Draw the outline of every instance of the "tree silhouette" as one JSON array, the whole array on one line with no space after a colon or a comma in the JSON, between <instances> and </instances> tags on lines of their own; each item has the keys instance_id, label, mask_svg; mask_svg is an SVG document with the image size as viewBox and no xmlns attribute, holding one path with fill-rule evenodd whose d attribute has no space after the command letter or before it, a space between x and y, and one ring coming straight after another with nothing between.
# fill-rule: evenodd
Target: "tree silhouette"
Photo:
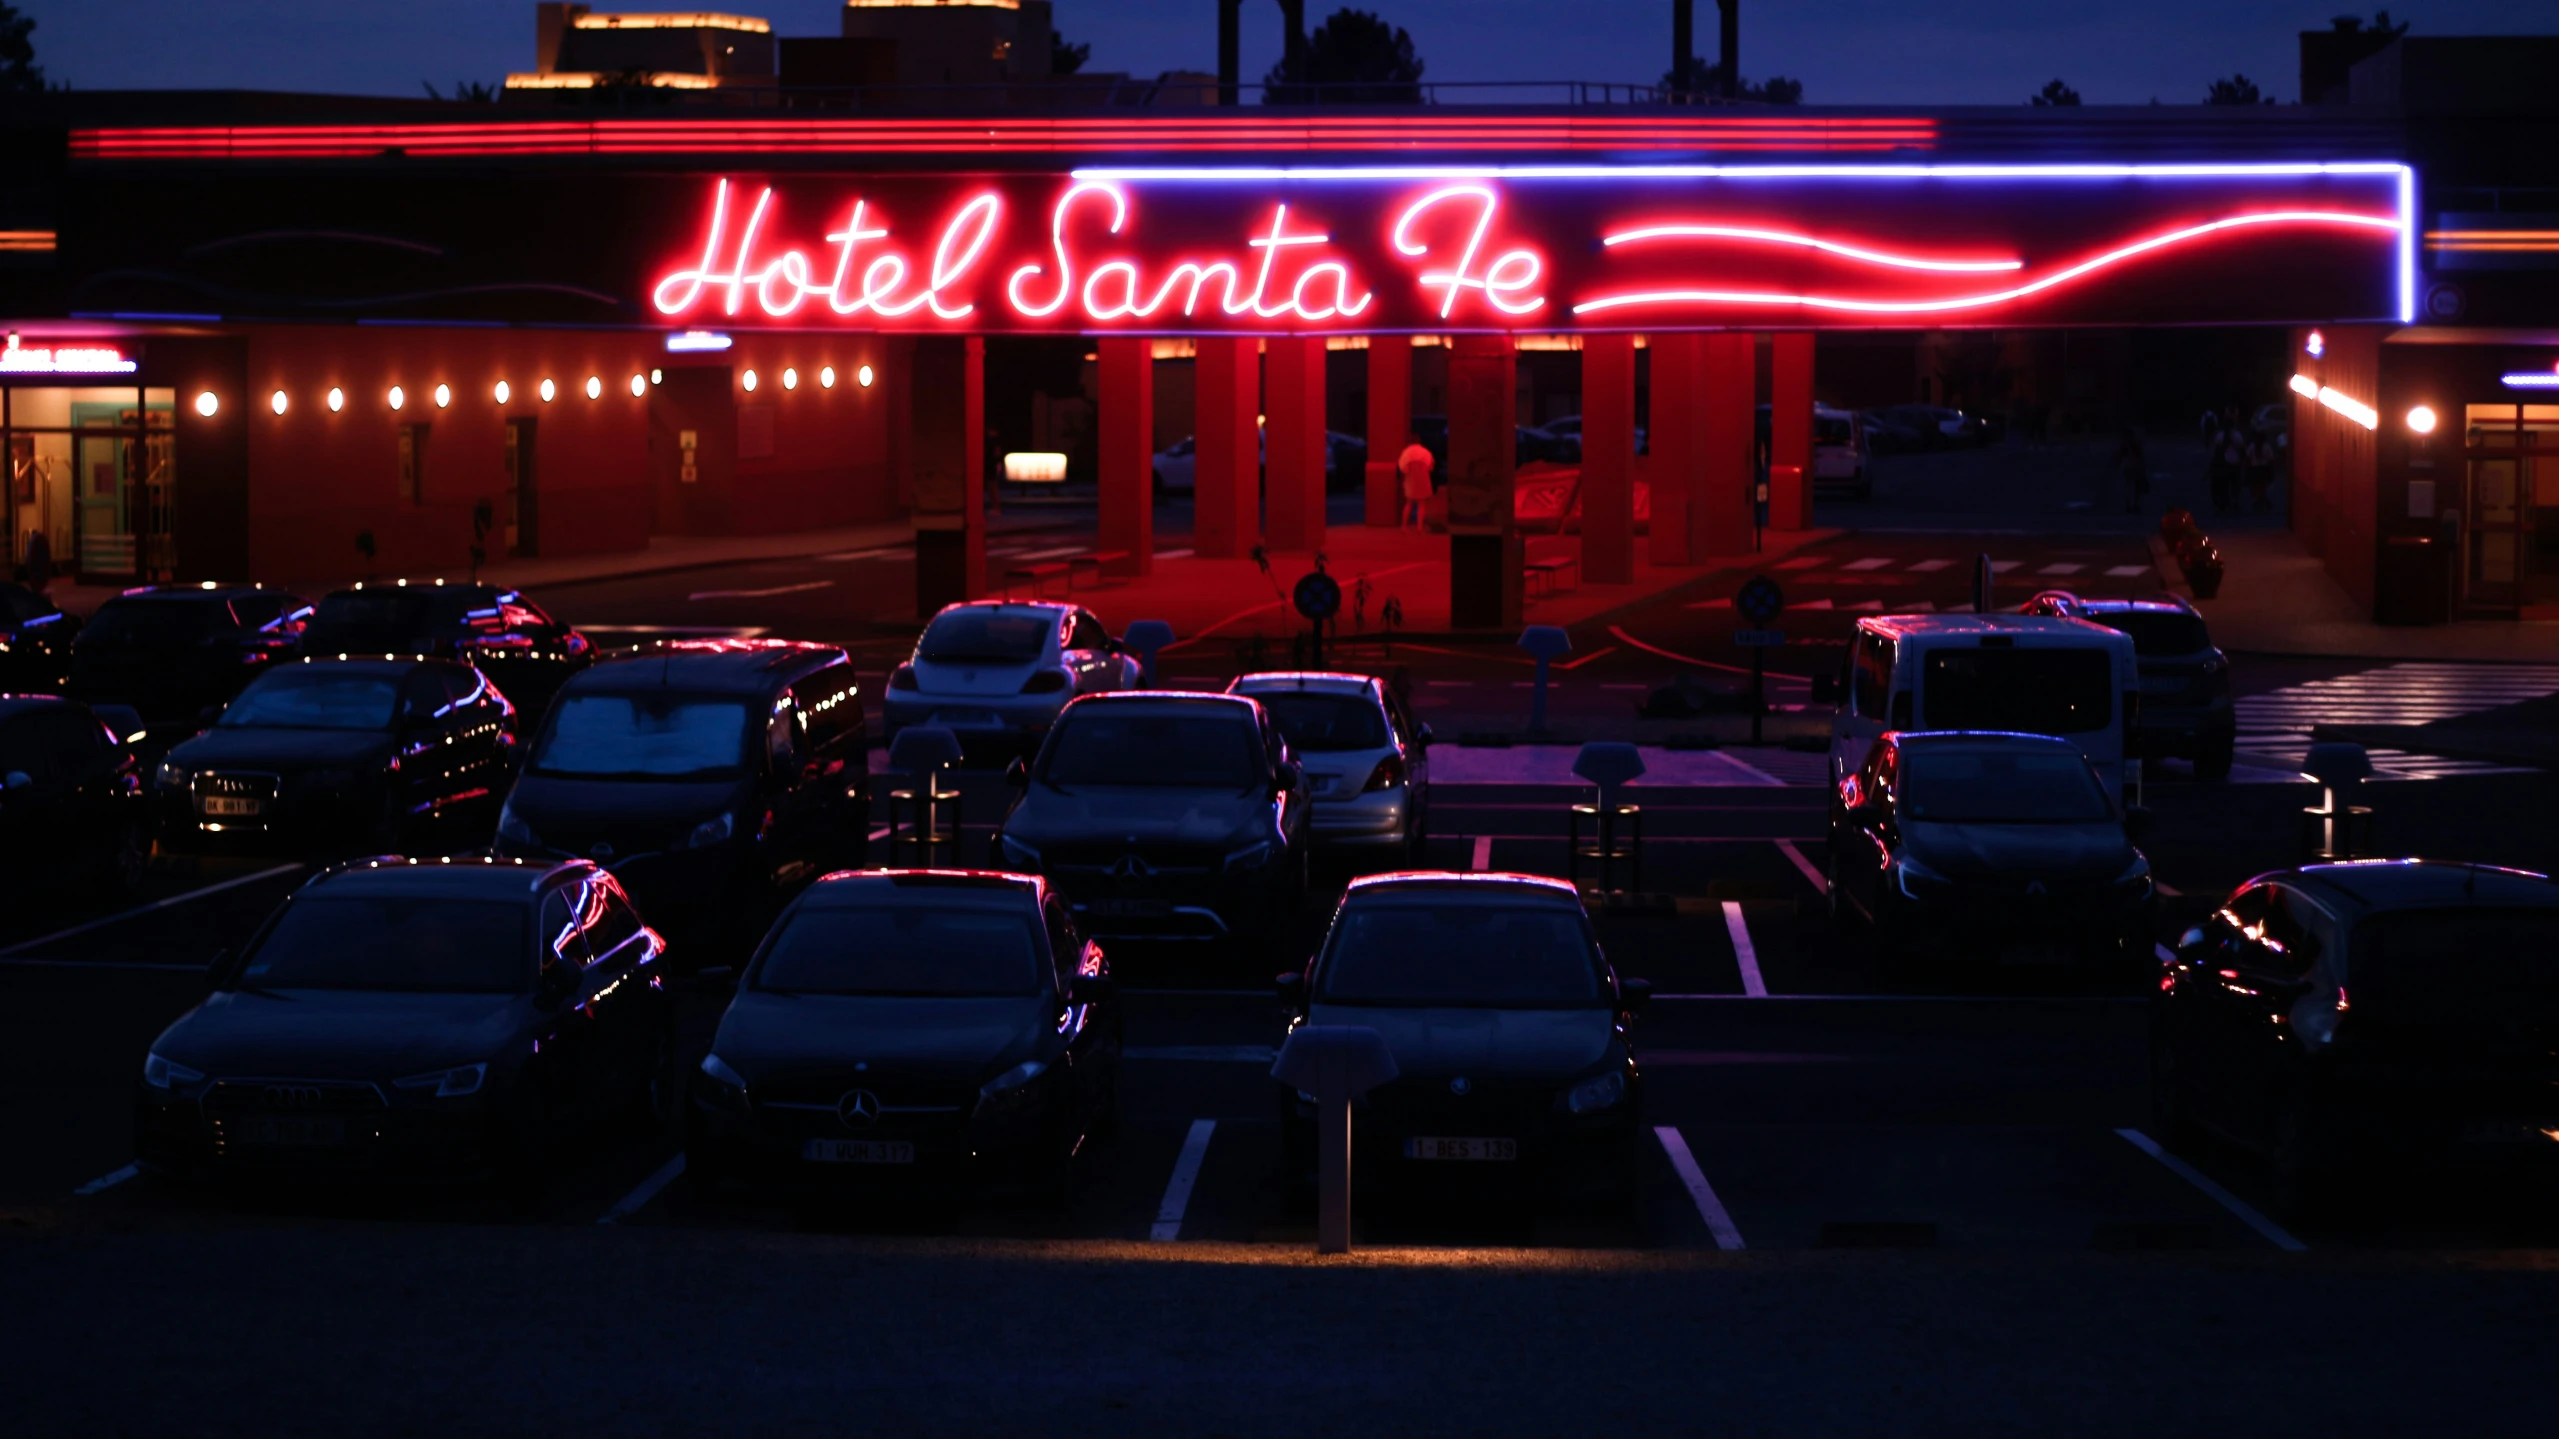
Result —
<instances>
[{"instance_id":1,"label":"tree silhouette","mask_svg":"<svg viewBox=\"0 0 2559 1439\"><path fill-rule=\"evenodd\" d=\"M22 14L12 5L0 2L0 92L40 92L45 89L42 68L34 63L35 51L29 35L37 23L33 18Z\"/></svg>"},{"instance_id":2,"label":"tree silhouette","mask_svg":"<svg viewBox=\"0 0 2559 1439\"><path fill-rule=\"evenodd\" d=\"M2235 73L2230 78L2213 80L2204 103L2211 105L2234 106L2249 106L2274 103L2272 97L2262 95L2258 86L2243 74Z\"/></svg>"},{"instance_id":3,"label":"tree silhouette","mask_svg":"<svg viewBox=\"0 0 2559 1439\"><path fill-rule=\"evenodd\" d=\"M500 86L488 83L457 80L450 98L431 83L422 81L422 86L433 100L475 104L496 103L500 98Z\"/></svg>"},{"instance_id":4,"label":"tree silhouette","mask_svg":"<svg viewBox=\"0 0 2559 1439\"><path fill-rule=\"evenodd\" d=\"M1266 76L1265 104L1337 103L1414 104L1421 101L1417 83L1426 68L1406 30L1389 25L1374 13L1346 8L1335 11L1307 37L1302 67L1293 67L1285 56Z\"/></svg>"},{"instance_id":5,"label":"tree silhouette","mask_svg":"<svg viewBox=\"0 0 2559 1439\"><path fill-rule=\"evenodd\" d=\"M2058 77L2047 83L2040 92L2030 98L2030 104L2036 107L2076 107L2083 103L2079 93Z\"/></svg>"},{"instance_id":6,"label":"tree silhouette","mask_svg":"<svg viewBox=\"0 0 2559 1439\"><path fill-rule=\"evenodd\" d=\"M1675 93L1693 95L1719 95L1723 93L1723 65L1692 55L1685 69L1665 72L1660 82L1663 87ZM1745 76L1738 88L1738 97L1745 100L1782 105L1800 104L1803 92L1802 81L1772 75L1764 82L1751 82Z\"/></svg>"},{"instance_id":7,"label":"tree silhouette","mask_svg":"<svg viewBox=\"0 0 2559 1439\"><path fill-rule=\"evenodd\" d=\"M1056 75L1071 75L1077 73L1090 57L1091 43L1068 43L1060 32L1052 29L1052 73Z\"/></svg>"}]
</instances>

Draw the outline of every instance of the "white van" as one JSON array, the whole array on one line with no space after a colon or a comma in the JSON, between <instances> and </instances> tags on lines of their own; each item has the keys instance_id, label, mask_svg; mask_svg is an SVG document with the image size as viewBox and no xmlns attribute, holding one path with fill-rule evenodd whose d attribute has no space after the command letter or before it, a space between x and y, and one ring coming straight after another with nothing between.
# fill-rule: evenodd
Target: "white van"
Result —
<instances>
[{"instance_id":1,"label":"white van","mask_svg":"<svg viewBox=\"0 0 2559 1439\"><path fill-rule=\"evenodd\" d=\"M1877 736L1888 730L1986 730L2051 735L2076 743L2114 794L2125 792L2126 737L2137 718L2139 679L2130 636L2078 619L2008 613L1877 615L1859 620L1841 677L1821 686L1820 698L1837 699L1829 751L1833 784L1863 763Z\"/></svg>"},{"instance_id":2,"label":"white van","mask_svg":"<svg viewBox=\"0 0 2559 1439\"><path fill-rule=\"evenodd\" d=\"M1861 417L1854 413L1817 404L1814 409L1813 484L1816 490L1844 489L1861 501L1872 498L1872 478L1869 470L1870 452Z\"/></svg>"}]
</instances>

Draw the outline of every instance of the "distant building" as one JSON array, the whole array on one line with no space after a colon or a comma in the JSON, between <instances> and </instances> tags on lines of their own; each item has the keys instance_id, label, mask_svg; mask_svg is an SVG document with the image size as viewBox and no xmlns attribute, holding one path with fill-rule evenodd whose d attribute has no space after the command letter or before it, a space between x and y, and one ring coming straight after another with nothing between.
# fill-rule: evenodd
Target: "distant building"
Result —
<instances>
[{"instance_id":1,"label":"distant building","mask_svg":"<svg viewBox=\"0 0 2559 1439\"><path fill-rule=\"evenodd\" d=\"M763 18L714 12L597 13L584 4L547 2L536 4L536 69L508 74L505 84L509 90L587 89L611 85L643 85L654 88L701 89L775 85L777 79L776 46L769 22Z\"/></svg>"}]
</instances>

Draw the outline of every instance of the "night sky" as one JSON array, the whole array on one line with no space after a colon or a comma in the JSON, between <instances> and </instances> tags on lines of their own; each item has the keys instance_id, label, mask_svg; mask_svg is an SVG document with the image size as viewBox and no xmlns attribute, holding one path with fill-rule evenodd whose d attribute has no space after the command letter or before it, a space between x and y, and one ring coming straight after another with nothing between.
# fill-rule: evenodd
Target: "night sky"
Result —
<instances>
[{"instance_id":1,"label":"night sky","mask_svg":"<svg viewBox=\"0 0 2559 1439\"><path fill-rule=\"evenodd\" d=\"M1742 73L1755 80L1773 72L1802 79L1810 104L2019 104L2051 78L2065 78L2091 103L2195 103L2213 78L2239 70L2282 101L2297 98L2296 34L2347 8L2333 0L2150 0L2146 3L2066 5L2046 0L1796 0L1745 0ZM420 95L420 82L498 81L507 70L533 67L533 4L520 0L20 0L48 78L84 88L242 88ZM1575 79L1650 83L1668 67L1668 0L1376 0L1373 9L1412 32L1432 80ZM1094 48L1088 69L1151 75L1170 68L1214 69L1215 0L1059 0L1058 27ZM2550 0L2433 0L2395 12L2421 35L2559 32L2559 5ZM836 6L824 0L717 0L717 7L767 17L783 35L837 34ZM1247 78L1259 78L1279 53L1279 9L1268 0L1250 0L1245 10ZM1698 0L1698 50L1713 57L1714 0ZM673 0L596 8L677 9ZM1335 6L1308 0L1310 26Z\"/></svg>"}]
</instances>

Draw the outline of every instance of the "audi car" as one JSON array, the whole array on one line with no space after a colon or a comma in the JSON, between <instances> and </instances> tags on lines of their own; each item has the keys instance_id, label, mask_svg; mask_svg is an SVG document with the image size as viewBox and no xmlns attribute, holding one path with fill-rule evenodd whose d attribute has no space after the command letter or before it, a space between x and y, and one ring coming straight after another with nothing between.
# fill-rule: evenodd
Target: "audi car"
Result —
<instances>
[{"instance_id":1,"label":"audi car","mask_svg":"<svg viewBox=\"0 0 2559 1439\"><path fill-rule=\"evenodd\" d=\"M260 586L207 583L149 585L129 589L101 606L73 641L68 693L91 703L129 706L153 723L208 722L234 695L265 671L292 659L311 606L296 595Z\"/></svg>"},{"instance_id":2,"label":"audi car","mask_svg":"<svg viewBox=\"0 0 2559 1439\"><path fill-rule=\"evenodd\" d=\"M1081 699L1065 710L1033 763L1009 771L1019 791L995 841L1001 867L1044 875L1062 893L1088 934L1170 940L1244 939L1278 955L1287 949L1305 895L1312 806L1304 774L1268 710L1246 696L1138 692Z\"/></svg>"},{"instance_id":3,"label":"audi car","mask_svg":"<svg viewBox=\"0 0 2559 1439\"><path fill-rule=\"evenodd\" d=\"M617 1116L659 1125L672 1120L675 1084L670 999L662 980L664 946L609 876L590 863L539 864L483 859L422 861L385 857L337 866L294 891L241 950L214 961L211 994L153 1039L143 1065L135 1112L135 1155L146 1167L192 1175L282 1174L538 1181L553 1152Z\"/></svg>"},{"instance_id":4,"label":"audi car","mask_svg":"<svg viewBox=\"0 0 2559 1439\"><path fill-rule=\"evenodd\" d=\"M537 720L566 678L592 662L595 649L586 637L554 619L518 590L492 584L402 580L385 583L361 583L322 597L297 643L302 655L412 653L461 659L487 676L530 720Z\"/></svg>"},{"instance_id":5,"label":"audi car","mask_svg":"<svg viewBox=\"0 0 2559 1439\"><path fill-rule=\"evenodd\" d=\"M283 852L314 858L432 846L451 849L485 845L516 762L516 714L508 699L467 662L415 656L288 661L268 670L239 694L209 729L171 748L157 766L152 789L161 842L173 848Z\"/></svg>"},{"instance_id":6,"label":"audi car","mask_svg":"<svg viewBox=\"0 0 2559 1439\"><path fill-rule=\"evenodd\" d=\"M910 659L892 672L884 701L884 726L890 737L909 725L930 724L951 729L971 754L998 753L1009 759L1035 750L1064 707L1081 696L1134 689L1141 682L1142 664L1088 611L1077 605L973 601L944 607L923 630Z\"/></svg>"},{"instance_id":7,"label":"audi car","mask_svg":"<svg viewBox=\"0 0 2559 1439\"><path fill-rule=\"evenodd\" d=\"M2389 1176L2549 1176L2559 1171L2559 885L2542 874L2470 864L2380 860L2316 865L2262 875L2241 886L2165 960L2153 1003L2154 1126L2162 1143L2181 1148L2203 1130L2263 1154L2273 1209L2302 1219Z\"/></svg>"},{"instance_id":8,"label":"audi car","mask_svg":"<svg viewBox=\"0 0 2559 1439\"><path fill-rule=\"evenodd\" d=\"M1373 1028L1385 1038L1399 1075L1360 1101L1353 1120L1354 1172L1368 1182L1436 1178L1474 1192L1494 1188L1632 1199L1640 1122L1641 1078L1632 1036L1633 1016L1650 995L1645 981L1620 978L1601 951L1577 890L1563 881L1523 875L1408 872L1360 878L1351 883L1312 966L1277 981L1290 1024ZM1280 1105L1286 1173L1303 1185L1314 1169L1316 1116L1314 1096L1283 1088Z\"/></svg>"},{"instance_id":9,"label":"audi car","mask_svg":"<svg viewBox=\"0 0 2559 1439\"><path fill-rule=\"evenodd\" d=\"M1230 685L1228 692L1251 697L1264 707L1301 764L1313 806L1312 827L1317 844L1350 852L1417 857L1423 849L1427 826L1430 729L1414 720L1387 684L1372 676L1316 671L1245 674Z\"/></svg>"},{"instance_id":10,"label":"audi car","mask_svg":"<svg viewBox=\"0 0 2559 1439\"><path fill-rule=\"evenodd\" d=\"M2046 591L2022 606L2023 613L2075 617L2131 635L2140 678L2140 705L2131 737L2136 754L2178 757L2191 761L2199 779L2226 779L2232 767L2236 728L2227 656L2213 644L2205 619L2186 601L2173 597L2149 600L2085 598L2066 591Z\"/></svg>"},{"instance_id":11,"label":"audi car","mask_svg":"<svg viewBox=\"0 0 2559 1439\"><path fill-rule=\"evenodd\" d=\"M686 1115L687 1169L694 1182L711 1187L728 1178L857 1184L902 1180L1019 1182L1044 1202L1063 1203L1071 1194L1074 1155L1116 1129L1122 1023L1102 949L1084 937L1059 897L1037 877L982 872L894 871L841 872L816 882L786 909L747 966L692 1084Z\"/></svg>"},{"instance_id":12,"label":"audi car","mask_svg":"<svg viewBox=\"0 0 2559 1439\"><path fill-rule=\"evenodd\" d=\"M1969 731L1887 732L1878 739L1863 765L1836 785L1831 800L1827 896L1834 918L1871 923L1879 962L1890 969L1928 960L1986 959L2002 963L2139 969L2153 953L2156 899L2150 866L2131 835L2147 822L2146 811L2118 807L2076 745L2050 736Z\"/></svg>"},{"instance_id":13,"label":"audi car","mask_svg":"<svg viewBox=\"0 0 2559 1439\"><path fill-rule=\"evenodd\" d=\"M699 640L667 643L595 664L572 677L554 698L508 796L497 827L495 852L524 858L590 859L614 872L660 924L702 962L747 948L790 892L823 872L860 863L866 852L870 787L865 723L853 669L839 646L776 640Z\"/></svg>"}]
</instances>

